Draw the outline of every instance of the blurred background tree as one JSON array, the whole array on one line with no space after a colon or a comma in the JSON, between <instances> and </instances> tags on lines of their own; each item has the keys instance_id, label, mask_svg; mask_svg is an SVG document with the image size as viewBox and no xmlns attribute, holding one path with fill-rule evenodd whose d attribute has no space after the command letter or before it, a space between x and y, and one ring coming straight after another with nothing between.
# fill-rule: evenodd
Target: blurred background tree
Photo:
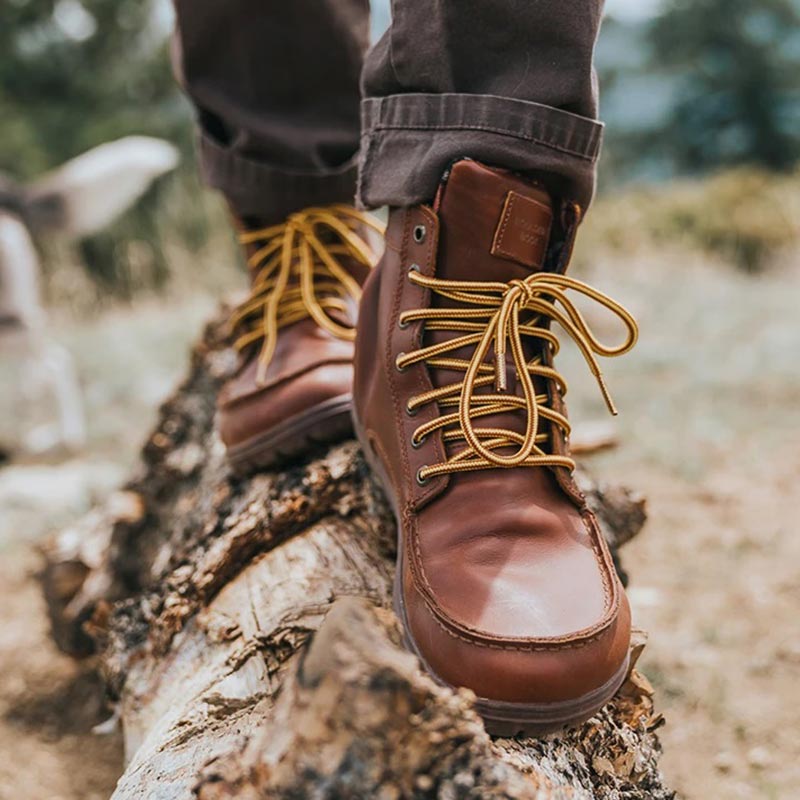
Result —
<instances>
[{"instance_id":1,"label":"blurred background tree","mask_svg":"<svg viewBox=\"0 0 800 800\"><path fill-rule=\"evenodd\" d=\"M749 165L788 171L800 158L800 0L669 0L650 4L654 14L633 13L635 4L611 1L598 46L597 60L600 77L602 115L607 124L605 156L606 170L600 173L604 186L640 178L655 180L707 172L724 167Z\"/></svg>"},{"instance_id":2,"label":"blurred background tree","mask_svg":"<svg viewBox=\"0 0 800 800\"><path fill-rule=\"evenodd\" d=\"M653 68L677 77L678 84L669 121L663 133L668 137L677 169L693 171L734 164L754 164L777 170L786 170L800 158L800 4L793 0L673 0L649 26L648 37L652 44Z\"/></svg>"},{"instance_id":3,"label":"blurred background tree","mask_svg":"<svg viewBox=\"0 0 800 800\"><path fill-rule=\"evenodd\" d=\"M0 168L20 179L30 178L95 145L132 132L163 136L186 146L188 112L174 84L168 64L165 31L159 27L158 4L148 0L4 0L0 6Z\"/></svg>"}]
</instances>

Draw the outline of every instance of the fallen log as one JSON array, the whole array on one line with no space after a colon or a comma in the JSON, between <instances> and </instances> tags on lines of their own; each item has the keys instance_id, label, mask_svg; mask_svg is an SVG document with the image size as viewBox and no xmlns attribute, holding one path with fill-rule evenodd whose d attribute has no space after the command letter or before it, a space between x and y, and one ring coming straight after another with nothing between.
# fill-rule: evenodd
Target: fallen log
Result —
<instances>
[{"instance_id":1,"label":"fallen log","mask_svg":"<svg viewBox=\"0 0 800 800\"><path fill-rule=\"evenodd\" d=\"M143 449L139 473L108 502L46 545L42 580L57 644L77 658L94 654L123 725L127 765L113 798L380 798L615 798L659 800L672 797L658 770L660 715L654 711L651 686L634 670L614 700L585 725L545 738L489 739L473 710L471 693L440 688L418 670L415 658L403 650L390 606L395 544L393 519L354 442L338 444L284 470L238 479L229 472L213 426L215 392L235 363L222 323L214 322L194 350L188 378L160 410L158 425ZM583 475L582 482L613 550L637 534L644 521L644 501L626 489L601 487ZM634 663L644 645L643 634L635 636Z\"/></svg>"}]
</instances>

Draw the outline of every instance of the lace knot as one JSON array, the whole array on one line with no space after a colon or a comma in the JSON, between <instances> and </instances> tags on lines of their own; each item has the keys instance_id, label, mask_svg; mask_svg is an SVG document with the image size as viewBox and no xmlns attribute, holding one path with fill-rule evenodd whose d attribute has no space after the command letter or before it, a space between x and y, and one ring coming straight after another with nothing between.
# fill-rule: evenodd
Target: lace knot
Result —
<instances>
[{"instance_id":1,"label":"lace knot","mask_svg":"<svg viewBox=\"0 0 800 800\"><path fill-rule=\"evenodd\" d=\"M541 417L569 434L569 423L565 416L548 405L550 394L537 395L534 378L553 382L562 395L566 393L566 382L543 357L545 346L555 355L560 345L549 324L555 321L577 345L592 372L611 413L616 413L595 356L619 356L633 348L639 332L632 314L608 296L582 282L560 274L538 273L506 283L440 280L417 275L412 280L463 306L442 311L421 309L404 313L411 319L429 320L439 330L450 329L463 334L403 356L404 365L427 360L431 366L465 370L464 381L409 398L409 408L436 401L445 406L457 402L458 413L446 414L419 427L414 433L416 442L440 428L446 441L464 439L466 447L441 464L427 466L421 470L421 478L466 470L548 465L574 468L574 462L566 456L545 452L541 446L550 438L540 427ZM586 296L614 314L625 326L626 338L617 346L604 345L596 338L572 299L566 293L570 290ZM525 415L525 434L503 427L476 427L476 418L517 412ZM508 350L524 396L507 392ZM440 356L468 345L475 348L469 361ZM539 354L527 361L524 339L540 339ZM494 369L485 362L493 349ZM494 393L484 391L493 382Z\"/></svg>"}]
</instances>

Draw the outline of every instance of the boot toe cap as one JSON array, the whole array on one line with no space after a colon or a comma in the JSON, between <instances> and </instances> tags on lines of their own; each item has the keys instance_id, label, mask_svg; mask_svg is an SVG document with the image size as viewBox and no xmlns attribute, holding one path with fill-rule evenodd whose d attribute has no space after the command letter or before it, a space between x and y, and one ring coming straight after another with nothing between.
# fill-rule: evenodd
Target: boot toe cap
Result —
<instances>
[{"instance_id":1,"label":"boot toe cap","mask_svg":"<svg viewBox=\"0 0 800 800\"><path fill-rule=\"evenodd\" d=\"M614 588L610 602L598 612L592 624L571 630L562 624L555 636L551 624L541 626L541 635L536 635L531 615L521 608L511 611L508 624L490 629L488 625L473 626L465 613L460 619L419 590L406 569L401 606L407 632L413 646L429 671L443 683L471 689L480 698L502 703L523 704L568 703L590 697L618 679L627 662L630 639L630 610L624 593L618 583ZM510 635L515 618L518 623L517 631L525 631L525 635ZM573 583L572 589L579 593L582 586Z\"/></svg>"}]
</instances>

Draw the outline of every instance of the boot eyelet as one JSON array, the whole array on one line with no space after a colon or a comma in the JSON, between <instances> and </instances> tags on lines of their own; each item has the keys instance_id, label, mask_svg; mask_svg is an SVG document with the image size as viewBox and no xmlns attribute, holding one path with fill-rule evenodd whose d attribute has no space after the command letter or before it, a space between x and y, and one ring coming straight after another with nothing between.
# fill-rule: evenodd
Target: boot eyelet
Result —
<instances>
[{"instance_id":1,"label":"boot eyelet","mask_svg":"<svg viewBox=\"0 0 800 800\"><path fill-rule=\"evenodd\" d=\"M405 352L400 352L396 358L395 363L395 367L398 372L404 372L407 368L399 364L400 359L405 356Z\"/></svg>"},{"instance_id":2,"label":"boot eyelet","mask_svg":"<svg viewBox=\"0 0 800 800\"><path fill-rule=\"evenodd\" d=\"M425 240L426 236L426 226L419 224L414 227L413 232L413 239L417 244L421 244Z\"/></svg>"},{"instance_id":3,"label":"boot eyelet","mask_svg":"<svg viewBox=\"0 0 800 800\"><path fill-rule=\"evenodd\" d=\"M412 264L408 271L407 275L409 279L409 281L412 274L413 273L421 273L421 271L420 267L416 264Z\"/></svg>"},{"instance_id":4,"label":"boot eyelet","mask_svg":"<svg viewBox=\"0 0 800 800\"><path fill-rule=\"evenodd\" d=\"M403 330L407 328L408 328L411 323L407 321L404 321L400 319L398 319L398 328Z\"/></svg>"},{"instance_id":5,"label":"boot eyelet","mask_svg":"<svg viewBox=\"0 0 800 800\"><path fill-rule=\"evenodd\" d=\"M415 416L418 412L419 408L415 408L411 407L407 402L406 407L406 413L410 416Z\"/></svg>"},{"instance_id":6,"label":"boot eyelet","mask_svg":"<svg viewBox=\"0 0 800 800\"><path fill-rule=\"evenodd\" d=\"M425 442L426 438L425 436L420 437L416 439L413 435L410 441L411 441L411 445L413 449L418 449L422 447Z\"/></svg>"},{"instance_id":7,"label":"boot eyelet","mask_svg":"<svg viewBox=\"0 0 800 800\"><path fill-rule=\"evenodd\" d=\"M424 486L428 484L430 479L428 478L423 478L421 475L422 470L427 468L425 464L416 472L416 481L419 486Z\"/></svg>"}]
</instances>

